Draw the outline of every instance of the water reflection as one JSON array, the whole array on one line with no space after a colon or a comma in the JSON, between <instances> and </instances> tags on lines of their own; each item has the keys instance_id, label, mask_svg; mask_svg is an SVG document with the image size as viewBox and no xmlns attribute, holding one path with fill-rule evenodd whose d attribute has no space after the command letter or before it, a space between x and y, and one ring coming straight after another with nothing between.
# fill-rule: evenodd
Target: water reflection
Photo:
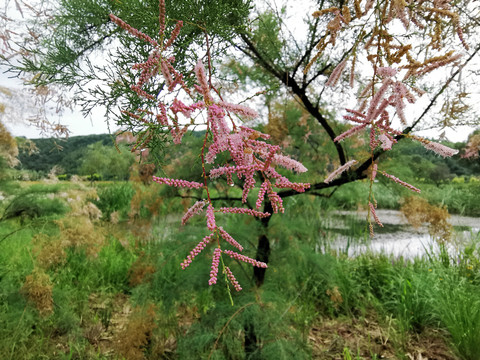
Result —
<instances>
[{"instance_id":1,"label":"water reflection","mask_svg":"<svg viewBox=\"0 0 480 360\"><path fill-rule=\"evenodd\" d=\"M411 258L424 256L426 254L437 254L439 251L439 247L436 241L429 235L427 227L423 227L419 229L415 229L409 225L399 211L389 210L378 210L377 213L388 231L378 231L372 239L367 236L361 236L362 232L356 234L345 232L346 228L355 223L361 222L365 223L366 213L358 212L350 212L344 211L333 214L334 220L330 224L337 224L330 229L340 233L337 238L330 248L336 251L348 254L348 256L355 256L367 252L372 252L378 254L385 254L397 257ZM480 218L476 218L457 216L452 216L450 223L455 226L461 227L461 231L455 231L452 242L446 246L447 251L452 254L458 253L458 249L474 240L480 241Z\"/></svg>"}]
</instances>

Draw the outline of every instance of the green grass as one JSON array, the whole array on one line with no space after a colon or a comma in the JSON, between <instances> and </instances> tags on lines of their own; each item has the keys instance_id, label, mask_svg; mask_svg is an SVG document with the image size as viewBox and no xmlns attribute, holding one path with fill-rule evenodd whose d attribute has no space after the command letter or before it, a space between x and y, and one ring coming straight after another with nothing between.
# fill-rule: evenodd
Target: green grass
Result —
<instances>
[{"instance_id":1,"label":"green grass","mask_svg":"<svg viewBox=\"0 0 480 360\"><path fill-rule=\"evenodd\" d=\"M446 205L448 210L452 214L456 214L467 216L480 217L480 184L476 182L464 183L447 183L437 186L433 184L419 181L414 181L410 183L421 190L420 196L426 198L430 204L438 206ZM367 196L369 189L369 185L367 181L351 183L342 186L336 191L328 201L331 206L337 209L348 210L356 210L360 204L364 209L368 205L367 200ZM400 209L402 198L412 195L413 193L399 185L383 180L373 185L373 192L378 203L378 207L384 209Z\"/></svg>"},{"instance_id":2,"label":"green grass","mask_svg":"<svg viewBox=\"0 0 480 360\"><path fill-rule=\"evenodd\" d=\"M149 334L148 343L137 349L146 359L169 358L245 359L245 341L255 339L247 350L250 358L269 359L309 359L313 357L328 359L350 359L381 358L383 350L377 346L379 341L397 358L405 358L412 350L411 340L431 342L431 330L440 335L440 342L460 359L477 359L476 349L480 340L479 239L475 239L454 255L442 254L408 261L383 255L365 254L354 259L328 250L335 237L328 215L336 206L319 197L286 198L287 215L277 215L271 220L268 231L271 248L269 265L263 286L258 289L254 286L251 265L225 259L244 289L240 294L230 289L234 305L230 303L227 286L221 275L216 286L208 286L212 247L207 247L185 271L178 265L207 233L203 217L197 217L180 230L178 222L154 221L154 240L147 242L133 236L122 225L95 223L93 238L103 238L99 251L93 252L80 244L65 246L66 261L45 270L52 284L53 312L46 316L41 315L22 289L27 277L37 265L31 238L40 233L60 244L63 234L54 217L43 215L22 225L18 218L0 222L0 299L0 359L115 359L120 354L114 344L122 328L147 323L153 318L134 320L135 309L155 307L155 326L143 331ZM219 214L217 220L244 248L243 254L254 257L258 238L263 231L260 223L251 217ZM345 232L354 241L363 239L365 226L352 218ZM138 282L131 282L134 262L138 267ZM124 339L134 344L140 332L133 332ZM371 330L373 324L385 337L379 340ZM105 348L98 346L101 337L111 337ZM112 184L112 194L121 190L124 184ZM328 348L314 347L321 343L339 344ZM320 329L317 342L310 340L317 334L312 329ZM337 202L347 195L337 192ZM349 336L343 337L345 329L351 331Z\"/></svg>"}]
</instances>

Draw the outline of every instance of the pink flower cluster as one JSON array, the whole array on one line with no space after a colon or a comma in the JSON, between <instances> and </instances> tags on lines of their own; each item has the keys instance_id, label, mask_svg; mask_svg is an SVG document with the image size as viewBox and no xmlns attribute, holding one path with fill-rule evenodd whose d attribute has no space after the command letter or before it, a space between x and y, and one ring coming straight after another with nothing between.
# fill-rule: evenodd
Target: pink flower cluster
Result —
<instances>
[{"instance_id":1,"label":"pink flower cluster","mask_svg":"<svg viewBox=\"0 0 480 360\"><path fill-rule=\"evenodd\" d=\"M271 213L259 211L266 194L275 213L284 211L282 199L275 189L289 188L302 193L311 186L307 183L294 183L277 171L278 166L301 174L308 170L299 162L281 153L279 146L267 143L268 135L247 127L237 125L234 118L249 119L257 118L257 113L246 106L226 102L213 88L202 61L198 61L194 69L197 84L190 90L183 81L183 75L174 68L175 58L166 52L173 45L181 30L183 23L178 21L169 38L165 42L165 0L159 0L159 41L154 39L129 25L114 15L110 16L111 20L136 37L148 43L153 48L147 60L143 63L134 64L132 68L139 72L138 82L131 88L141 97L147 99L150 108L125 111L124 114L141 123L170 132L174 143L180 143L189 126L202 117L197 116L200 111L205 113L207 131L201 153L204 184L198 182L154 176L153 180L158 183L181 188L206 190L207 196L205 200L198 201L186 211L182 219L182 225L186 224L190 218L200 213L206 207L206 225L210 233L200 241L181 264L182 269L186 269L197 255L210 243L216 241L218 247L214 248L209 284L216 284L219 264L223 262L221 257L223 253L235 259L249 263L255 266L266 268L267 264L230 250L222 250L220 240L224 240L229 245L243 252L243 246L218 224L215 218L215 212L234 214L246 214L262 218L269 217ZM260 189L256 202L256 210L237 207L222 207L216 210L210 197L208 182L221 176L225 176L228 184L232 184L234 174L243 182L242 202L246 203L251 190L261 181ZM145 85L158 76L163 77L167 92L175 96L172 102L166 103L158 99L160 94L149 93ZM229 154L229 163L218 164L207 173L205 163L215 163L218 155L225 152ZM228 280L238 292L241 288L229 267L223 265L223 270ZM175 90L178 85L195 102L188 104L178 98L179 91ZM195 92L201 96L201 100L195 99Z\"/></svg>"},{"instance_id":2,"label":"pink flower cluster","mask_svg":"<svg viewBox=\"0 0 480 360\"><path fill-rule=\"evenodd\" d=\"M213 255L213 257L211 269L210 274L209 285L211 285L216 284L218 271L220 257L222 252L223 251L219 248L215 248Z\"/></svg>"},{"instance_id":3,"label":"pink flower cluster","mask_svg":"<svg viewBox=\"0 0 480 360\"><path fill-rule=\"evenodd\" d=\"M241 208L232 207L228 208L227 207L223 207L217 210L224 213L226 213L247 214L261 218L263 218L271 216L271 214L267 212L263 212L257 211L251 209Z\"/></svg>"},{"instance_id":4,"label":"pink flower cluster","mask_svg":"<svg viewBox=\"0 0 480 360\"><path fill-rule=\"evenodd\" d=\"M204 185L200 183L192 181L188 181L180 179L161 178L159 177L153 176L153 181L158 183L176 187L193 188L197 189L203 187Z\"/></svg>"},{"instance_id":5,"label":"pink flower cluster","mask_svg":"<svg viewBox=\"0 0 480 360\"><path fill-rule=\"evenodd\" d=\"M330 174L327 177L324 181L325 183L329 183L335 178L342 173L347 170L352 166L358 162L355 160L351 160L349 161L335 170Z\"/></svg>"},{"instance_id":6,"label":"pink flower cluster","mask_svg":"<svg viewBox=\"0 0 480 360\"><path fill-rule=\"evenodd\" d=\"M229 280L232 284L237 292L242 290L241 286L240 285L231 271L229 267L225 266L225 272Z\"/></svg>"},{"instance_id":7,"label":"pink flower cluster","mask_svg":"<svg viewBox=\"0 0 480 360\"><path fill-rule=\"evenodd\" d=\"M390 67L378 67L375 74L381 82L378 89L374 89L374 80L363 90L360 98L364 97L371 100L364 100L357 109L346 109L347 113L343 118L357 124L336 137L334 141L341 141L364 130L369 128L370 148L372 156L378 147L385 151L391 150L397 142L396 136L405 136L420 142L426 148L435 152L443 157L452 156L458 153L458 150L412 135L406 134L392 127L390 113L394 112L403 126L408 125L405 113L406 102L413 103L417 100L403 82L393 79L398 74L397 70ZM353 160L341 166L326 178L324 182L328 183L341 173L351 167L357 161ZM383 175L393 181L415 192L421 192L418 188L382 171L378 171ZM382 225L375 211L376 206L369 202L369 212L378 225ZM378 166L374 162L369 180L373 182L377 174ZM373 233L373 228L370 222L371 235ZM453 61L457 59L452 57L448 61ZM373 96L367 96L373 91ZM431 70L427 66L427 71Z\"/></svg>"},{"instance_id":8,"label":"pink flower cluster","mask_svg":"<svg viewBox=\"0 0 480 360\"><path fill-rule=\"evenodd\" d=\"M185 225L190 218L199 213L202 211L206 203L205 199L200 201L197 201L193 206L189 208L182 218L182 225Z\"/></svg>"},{"instance_id":9,"label":"pink flower cluster","mask_svg":"<svg viewBox=\"0 0 480 360\"><path fill-rule=\"evenodd\" d=\"M181 264L182 269L184 269L189 266L193 259L206 247L208 243L212 240L214 233L211 233L211 234L204 237L190 253L187 257Z\"/></svg>"}]
</instances>

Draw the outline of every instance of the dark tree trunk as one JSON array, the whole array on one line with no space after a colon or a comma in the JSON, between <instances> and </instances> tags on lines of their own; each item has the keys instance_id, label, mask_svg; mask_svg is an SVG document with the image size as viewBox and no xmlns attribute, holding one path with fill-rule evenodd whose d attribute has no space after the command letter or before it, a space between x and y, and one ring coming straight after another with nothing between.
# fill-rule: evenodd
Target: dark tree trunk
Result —
<instances>
[{"instance_id":1,"label":"dark tree trunk","mask_svg":"<svg viewBox=\"0 0 480 360\"><path fill-rule=\"evenodd\" d=\"M271 216L266 218L262 218L261 221L263 229L258 240L258 243L256 256L256 260L261 261L268 264L270 252L270 245L268 237L268 226ZM254 277L257 288L263 284L265 275L267 269L265 268L254 267ZM266 201L264 207L264 212L268 212L273 215L273 210L272 205L270 201Z\"/></svg>"},{"instance_id":2,"label":"dark tree trunk","mask_svg":"<svg viewBox=\"0 0 480 360\"><path fill-rule=\"evenodd\" d=\"M258 240L256 260L261 261L268 264L270 252L270 243L268 237L268 225L271 217L261 218L262 230ZM259 358L258 340L255 331L254 325L252 321L247 321L244 328L245 332L245 343L244 350L245 348L246 359L254 359ZM263 284L267 268L253 267L254 271L254 277L256 286L259 287ZM273 214L273 209L270 201L266 201L264 207L264 211Z\"/></svg>"},{"instance_id":3,"label":"dark tree trunk","mask_svg":"<svg viewBox=\"0 0 480 360\"><path fill-rule=\"evenodd\" d=\"M246 359L254 359L258 357L254 355L258 353L258 349L257 338L255 332L254 326L252 322L247 322L245 325L245 343L244 347L246 356Z\"/></svg>"}]
</instances>

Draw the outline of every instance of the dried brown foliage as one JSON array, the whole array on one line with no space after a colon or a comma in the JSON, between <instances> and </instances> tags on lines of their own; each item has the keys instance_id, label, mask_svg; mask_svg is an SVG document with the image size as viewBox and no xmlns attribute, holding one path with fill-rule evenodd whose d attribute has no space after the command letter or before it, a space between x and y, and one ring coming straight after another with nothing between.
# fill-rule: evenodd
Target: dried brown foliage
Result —
<instances>
[{"instance_id":1,"label":"dried brown foliage","mask_svg":"<svg viewBox=\"0 0 480 360\"><path fill-rule=\"evenodd\" d=\"M474 134L469 137L468 141L466 146L464 155L461 157L475 159L479 157L480 153L480 133L478 134Z\"/></svg>"},{"instance_id":2,"label":"dried brown foliage","mask_svg":"<svg viewBox=\"0 0 480 360\"><path fill-rule=\"evenodd\" d=\"M150 342L153 332L156 327L156 320L155 305L151 304L141 307L134 308L126 323L124 328L120 332L116 334L114 345L116 353L128 360L139 360L144 359L144 352Z\"/></svg>"},{"instance_id":3,"label":"dried brown foliage","mask_svg":"<svg viewBox=\"0 0 480 360\"><path fill-rule=\"evenodd\" d=\"M147 164L140 164L138 169L139 177L143 184L146 185L150 184L152 181L152 176L154 175L155 171L155 164L149 163Z\"/></svg>"},{"instance_id":4,"label":"dried brown foliage","mask_svg":"<svg viewBox=\"0 0 480 360\"><path fill-rule=\"evenodd\" d=\"M15 139L0 121L0 157L4 158L9 166L14 166L19 163L17 157L18 155L18 149L17 144ZM0 106L0 113L2 113L2 109Z\"/></svg>"},{"instance_id":5,"label":"dried brown foliage","mask_svg":"<svg viewBox=\"0 0 480 360\"><path fill-rule=\"evenodd\" d=\"M132 220L140 217L140 212L142 208L147 209L152 217L157 215L163 202L162 198L158 196L158 188L146 186L147 187L140 186L139 184L135 184L136 194L132 197L130 210L129 214L129 218Z\"/></svg>"},{"instance_id":6,"label":"dried brown foliage","mask_svg":"<svg viewBox=\"0 0 480 360\"><path fill-rule=\"evenodd\" d=\"M285 122L284 114L279 111L274 110L269 112L268 117L268 123L265 127L265 132L271 136L272 140L276 143L282 143L288 135L288 128Z\"/></svg>"},{"instance_id":7,"label":"dried brown foliage","mask_svg":"<svg viewBox=\"0 0 480 360\"><path fill-rule=\"evenodd\" d=\"M32 241L33 245L33 253L35 257L35 263L41 268L45 270L53 268L57 266L65 263L67 256L64 248L69 244L60 237L54 237L43 234L38 234L33 237Z\"/></svg>"},{"instance_id":8,"label":"dried brown foliage","mask_svg":"<svg viewBox=\"0 0 480 360\"><path fill-rule=\"evenodd\" d=\"M76 249L85 250L88 256L97 256L104 242L104 238L103 231L97 227L86 217L68 217L58 221L57 223L60 229L60 235L66 246L75 248Z\"/></svg>"},{"instance_id":9,"label":"dried brown foliage","mask_svg":"<svg viewBox=\"0 0 480 360\"><path fill-rule=\"evenodd\" d=\"M151 280L151 275L155 273L156 269L151 260L142 253L137 259L131 266L128 272L129 278L129 283L132 288L143 283Z\"/></svg>"},{"instance_id":10,"label":"dried brown foliage","mask_svg":"<svg viewBox=\"0 0 480 360\"><path fill-rule=\"evenodd\" d=\"M338 309L339 305L343 303L343 298L338 288L338 286L336 286L332 289L328 289L327 288L326 293L330 298L330 299L333 303L333 305L335 309Z\"/></svg>"},{"instance_id":11,"label":"dried brown foliage","mask_svg":"<svg viewBox=\"0 0 480 360\"><path fill-rule=\"evenodd\" d=\"M32 303L37 309L41 316L49 316L53 311L53 305L52 290L53 286L49 276L45 272L42 268L35 268L31 274L27 276L25 282L22 287L21 291L31 304Z\"/></svg>"},{"instance_id":12,"label":"dried brown foliage","mask_svg":"<svg viewBox=\"0 0 480 360\"><path fill-rule=\"evenodd\" d=\"M403 200L403 204L400 210L407 219L411 225L417 228L424 224L428 224L428 229L431 236L440 241L450 241L452 234L453 227L447 220L451 217L446 207L447 206L439 207L429 204L427 200L416 196L409 196Z\"/></svg>"}]
</instances>

